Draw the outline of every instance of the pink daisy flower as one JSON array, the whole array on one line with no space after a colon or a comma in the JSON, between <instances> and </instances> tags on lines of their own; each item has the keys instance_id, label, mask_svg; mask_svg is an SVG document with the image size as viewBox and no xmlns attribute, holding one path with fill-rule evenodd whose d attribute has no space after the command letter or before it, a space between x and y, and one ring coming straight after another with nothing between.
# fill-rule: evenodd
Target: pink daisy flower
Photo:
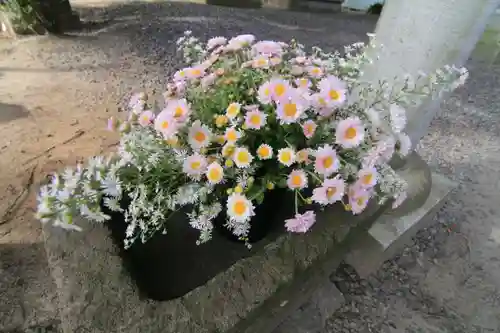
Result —
<instances>
[{"instance_id":1,"label":"pink daisy flower","mask_svg":"<svg viewBox=\"0 0 500 333\"><path fill-rule=\"evenodd\" d=\"M140 125L145 127L146 126L150 125L153 121L155 116L153 112L151 110L147 110L140 114L138 121Z\"/></svg>"},{"instance_id":2,"label":"pink daisy flower","mask_svg":"<svg viewBox=\"0 0 500 333\"><path fill-rule=\"evenodd\" d=\"M269 81L270 86L269 87L270 89L271 99L276 102L279 102L288 98L293 88L291 86L286 80L279 78L274 78Z\"/></svg>"},{"instance_id":3,"label":"pink daisy flower","mask_svg":"<svg viewBox=\"0 0 500 333\"><path fill-rule=\"evenodd\" d=\"M347 90L347 84L335 76L331 75L322 79L318 84L321 96L325 99L328 105L333 107L337 107L343 104L346 100Z\"/></svg>"},{"instance_id":4,"label":"pink daisy flower","mask_svg":"<svg viewBox=\"0 0 500 333\"><path fill-rule=\"evenodd\" d=\"M341 201L344 195L345 189L345 182L339 177L332 179L325 179L321 187L317 188L313 190L312 200L317 203L324 205L332 204L338 201Z\"/></svg>"},{"instance_id":5,"label":"pink daisy flower","mask_svg":"<svg viewBox=\"0 0 500 333\"><path fill-rule=\"evenodd\" d=\"M321 78L324 74L324 73L323 69L317 66L309 66L307 69L307 71L310 77L315 78Z\"/></svg>"},{"instance_id":6,"label":"pink daisy flower","mask_svg":"<svg viewBox=\"0 0 500 333\"><path fill-rule=\"evenodd\" d=\"M245 116L245 124L247 128L252 129L259 129L265 126L266 122L267 114L266 114L262 112L257 109L254 109L254 110L247 112Z\"/></svg>"},{"instance_id":7,"label":"pink daisy flower","mask_svg":"<svg viewBox=\"0 0 500 333\"><path fill-rule=\"evenodd\" d=\"M316 216L314 211L308 211L303 214L296 214L294 218L285 220L285 225L286 229L290 232L299 233L304 233L308 231L316 221Z\"/></svg>"},{"instance_id":8,"label":"pink daisy flower","mask_svg":"<svg viewBox=\"0 0 500 333\"><path fill-rule=\"evenodd\" d=\"M317 173L327 177L329 176L338 170L340 166L340 162L337 155L336 151L329 145L325 145L318 149L315 153L315 170Z\"/></svg>"},{"instance_id":9,"label":"pink daisy flower","mask_svg":"<svg viewBox=\"0 0 500 333\"><path fill-rule=\"evenodd\" d=\"M171 113L178 122L181 123L185 122L189 117L191 113L191 110L188 103L186 99L169 99L164 110L167 112Z\"/></svg>"},{"instance_id":10,"label":"pink daisy flower","mask_svg":"<svg viewBox=\"0 0 500 333\"><path fill-rule=\"evenodd\" d=\"M207 43L207 49L210 50L211 50L219 46L225 45L227 41L228 40L224 37L218 36L216 37L210 38Z\"/></svg>"},{"instance_id":11,"label":"pink daisy flower","mask_svg":"<svg viewBox=\"0 0 500 333\"><path fill-rule=\"evenodd\" d=\"M200 78L204 76L205 74L205 69L201 66L195 66L197 67L187 68L185 69L186 75L187 78L192 80Z\"/></svg>"},{"instance_id":12,"label":"pink daisy flower","mask_svg":"<svg viewBox=\"0 0 500 333\"><path fill-rule=\"evenodd\" d=\"M178 124L174 116L171 112L167 112L166 110L161 111L156 117L154 124L155 129L160 133L166 138L171 138L177 133L178 129Z\"/></svg>"},{"instance_id":13,"label":"pink daisy flower","mask_svg":"<svg viewBox=\"0 0 500 333\"><path fill-rule=\"evenodd\" d=\"M298 189L302 189L308 186L308 179L306 173L302 170L293 170L289 175L287 179L287 184L288 188L293 190Z\"/></svg>"},{"instance_id":14,"label":"pink daisy flower","mask_svg":"<svg viewBox=\"0 0 500 333\"><path fill-rule=\"evenodd\" d=\"M374 167L367 167L360 170L357 175L358 179L357 181L362 188L369 189L373 187L377 184L378 178L378 173L376 168Z\"/></svg>"},{"instance_id":15,"label":"pink daisy flower","mask_svg":"<svg viewBox=\"0 0 500 333\"><path fill-rule=\"evenodd\" d=\"M364 139L365 134L364 131L365 129L363 125L361 120L357 117L350 117L340 121L337 126L336 131L336 143L340 145L345 148L353 148L359 146Z\"/></svg>"},{"instance_id":16,"label":"pink daisy flower","mask_svg":"<svg viewBox=\"0 0 500 333\"><path fill-rule=\"evenodd\" d=\"M174 81L178 82L183 81L187 79L187 68L179 70L174 74Z\"/></svg>"},{"instance_id":17,"label":"pink daisy flower","mask_svg":"<svg viewBox=\"0 0 500 333\"><path fill-rule=\"evenodd\" d=\"M270 62L268 58L263 56L256 56L255 58L251 60L251 66L254 68L269 68Z\"/></svg>"},{"instance_id":18,"label":"pink daisy flower","mask_svg":"<svg viewBox=\"0 0 500 333\"><path fill-rule=\"evenodd\" d=\"M349 188L349 205L351 206L351 210L355 215L359 214L363 212L367 206L370 198L371 197L371 193L365 189L364 189L357 185L354 185Z\"/></svg>"},{"instance_id":19,"label":"pink daisy flower","mask_svg":"<svg viewBox=\"0 0 500 333\"><path fill-rule=\"evenodd\" d=\"M271 83L270 81L266 81L259 87L257 95L259 102L265 105L270 104L272 101L272 88Z\"/></svg>"},{"instance_id":20,"label":"pink daisy flower","mask_svg":"<svg viewBox=\"0 0 500 333\"><path fill-rule=\"evenodd\" d=\"M308 91L308 90L311 86L311 82L308 78L302 77L304 78L298 78L295 80L295 84L298 89Z\"/></svg>"},{"instance_id":21,"label":"pink daisy flower","mask_svg":"<svg viewBox=\"0 0 500 333\"><path fill-rule=\"evenodd\" d=\"M280 121L281 124L289 124L294 123L300 120L308 106L307 104L307 100L295 91L292 91L286 99L282 99L278 104L276 109L277 117Z\"/></svg>"},{"instance_id":22,"label":"pink daisy flower","mask_svg":"<svg viewBox=\"0 0 500 333\"><path fill-rule=\"evenodd\" d=\"M312 120L308 120L302 124L302 126L303 132L305 137L309 139L309 138L313 137L317 128L317 124Z\"/></svg>"},{"instance_id":23,"label":"pink daisy flower","mask_svg":"<svg viewBox=\"0 0 500 333\"><path fill-rule=\"evenodd\" d=\"M277 56L281 56L283 52L283 50L280 44L276 42L272 41L260 41L253 45L252 50L252 52L256 55L260 55L268 57Z\"/></svg>"}]
</instances>

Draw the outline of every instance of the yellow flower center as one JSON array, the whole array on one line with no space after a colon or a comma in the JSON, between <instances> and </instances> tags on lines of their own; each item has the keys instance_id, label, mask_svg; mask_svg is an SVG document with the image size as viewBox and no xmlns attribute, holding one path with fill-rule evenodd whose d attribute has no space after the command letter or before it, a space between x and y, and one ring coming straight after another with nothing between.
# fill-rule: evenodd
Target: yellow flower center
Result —
<instances>
[{"instance_id":1,"label":"yellow flower center","mask_svg":"<svg viewBox=\"0 0 500 333\"><path fill-rule=\"evenodd\" d=\"M238 152L236 159L241 163L244 164L249 163L249 154L245 151L242 151Z\"/></svg>"},{"instance_id":2,"label":"yellow flower center","mask_svg":"<svg viewBox=\"0 0 500 333\"><path fill-rule=\"evenodd\" d=\"M332 188L328 188L326 192L327 198L331 198L337 191L337 189L333 187Z\"/></svg>"},{"instance_id":3,"label":"yellow flower center","mask_svg":"<svg viewBox=\"0 0 500 333\"><path fill-rule=\"evenodd\" d=\"M179 106L175 108L174 117L179 118L177 117L181 117L184 113L184 111L182 107Z\"/></svg>"},{"instance_id":4,"label":"yellow flower center","mask_svg":"<svg viewBox=\"0 0 500 333\"><path fill-rule=\"evenodd\" d=\"M291 152L287 151L280 153L280 159L283 163L287 163L290 162L292 157Z\"/></svg>"},{"instance_id":5,"label":"yellow flower center","mask_svg":"<svg viewBox=\"0 0 500 333\"><path fill-rule=\"evenodd\" d=\"M243 201L236 201L238 202L234 203L234 213L237 215L242 215L246 212L247 206L247 204Z\"/></svg>"},{"instance_id":6,"label":"yellow flower center","mask_svg":"<svg viewBox=\"0 0 500 333\"><path fill-rule=\"evenodd\" d=\"M221 127L228 123L228 118L224 115L218 115L216 118L216 125L217 127Z\"/></svg>"},{"instance_id":7,"label":"yellow flower center","mask_svg":"<svg viewBox=\"0 0 500 333\"><path fill-rule=\"evenodd\" d=\"M362 182L367 185L371 184L373 177L373 175L371 174L367 174L362 177Z\"/></svg>"},{"instance_id":8,"label":"yellow flower center","mask_svg":"<svg viewBox=\"0 0 500 333\"><path fill-rule=\"evenodd\" d=\"M312 74L317 75L321 74L321 70L317 67L314 67L311 71Z\"/></svg>"},{"instance_id":9,"label":"yellow flower center","mask_svg":"<svg viewBox=\"0 0 500 333\"><path fill-rule=\"evenodd\" d=\"M336 101L340 99L340 93L336 90L333 89L329 91L329 96L332 100L336 100Z\"/></svg>"},{"instance_id":10,"label":"yellow flower center","mask_svg":"<svg viewBox=\"0 0 500 333\"><path fill-rule=\"evenodd\" d=\"M214 167L210 169L208 173L208 179L213 181L217 181L220 179L222 174L220 169L216 167Z\"/></svg>"},{"instance_id":11,"label":"yellow flower center","mask_svg":"<svg viewBox=\"0 0 500 333\"><path fill-rule=\"evenodd\" d=\"M191 73L193 76L197 76L201 75L201 71L198 69L193 69L192 68Z\"/></svg>"},{"instance_id":12,"label":"yellow flower center","mask_svg":"<svg viewBox=\"0 0 500 333\"><path fill-rule=\"evenodd\" d=\"M161 128L165 130L168 129L169 125L169 122L165 120L161 122Z\"/></svg>"},{"instance_id":13,"label":"yellow flower center","mask_svg":"<svg viewBox=\"0 0 500 333\"><path fill-rule=\"evenodd\" d=\"M307 135L308 133L308 135L313 133L314 131L314 125L312 124L309 124L305 125L305 131Z\"/></svg>"},{"instance_id":14,"label":"yellow flower center","mask_svg":"<svg viewBox=\"0 0 500 333\"><path fill-rule=\"evenodd\" d=\"M334 161L333 157L329 156L323 159L323 167L326 169L330 168L333 165Z\"/></svg>"},{"instance_id":15,"label":"yellow flower center","mask_svg":"<svg viewBox=\"0 0 500 333\"><path fill-rule=\"evenodd\" d=\"M265 59L261 58L259 59L257 59L256 64L258 66L264 66L268 63L267 62Z\"/></svg>"},{"instance_id":16,"label":"yellow flower center","mask_svg":"<svg viewBox=\"0 0 500 333\"><path fill-rule=\"evenodd\" d=\"M283 108L285 116L290 117L295 117L297 113L297 107L295 103L286 103Z\"/></svg>"},{"instance_id":17,"label":"yellow flower center","mask_svg":"<svg viewBox=\"0 0 500 333\"><path fill-rule=\"evenodd\" d=\"M286 91L286 88L284 84L280 83L279 83L275 85L274 91L277 96L280 97L284 95Z\"/></svg>"},{"instance_id":18,"label":"yellow flower center","mask_svg":"<svg viewBox=\"0 0 500 333\"><path fill-rule=\"evenodd\" d=\"M360 197L356 199L356 201L357 205L361 206L364 205L365 201L365 198L364 197Z\"/></svg>"},{"instance_id":19,"label":"yellow flower center","mask_svg":"<svg viewBox=\"0 0 500 333\"><path fill-rule=\"evenodd\" d=\"M318 100L319 104L322 106L326 106L326 102L324 98L323 97L319 97Z\"/></svg>"},{"instance_id":20,"label":"yellow flower center","mask_svg":"<svg viewBox=\"0 0 500 333\"><path fill-rule=\"evenodd\" d=\"M345 134L345 138L348 139L352 139L356 137L357 133L356 129L352 127L350 127L346 130Z\"/></svg>"},{"instance_id":21,"label":"yellow flower center","mask_svg":"<svg viewBox=\"0 0 500 333\"><path fill-rule=\"evenodd\" d=\"M304 87L304 88L307 87L308 81L307 79L303 78L299 80L299 86Z\"/></svg>"},{"instance_id":22,"label":"yellow flower center","mask_svg":"<svg viewBox=\"0 0 500 333\"><path fill-rule=\"evenodd\" d=\"M302 177L299 175L293 175L291 181L292 185L298 187L302 185Z\"/></svg>"},{"instance_id":23,"label":"yellow flower center","mask_svg":"<svg viewBox=\"0 0 500 333\"><path fill-rule=\"evenodd\" d=\"M237 140L238 138L238 136L236 130L232 129L227 131L226 136L227 141L233 141L233 142Z\"/></svg>"},{"instance_id":24,"label":"yellow flower center","mask_svg":"<svg viewBox=\"0 0 500 333\"><path fill-rule=\"evenodd\" d=\"M206 134L201 131L199 131L195 133L194 138L196 141L200 142L200 143L205 141L206 139Z\"/></svg>"},{"instance_id":25,"label":"yellow flower center","mask_svg":"<svg viewBox=\"0 0 500 333\"><path fill-rule=\"evenodd\" d=\"M199 161L195 161L191 163L191 168L194 170L198 170L201 166L201 162Z\"/></svg>"},{"instance_id":26,"label":"yellow flower center","mask_svg":"<svg viewBox=\"0 0 500 333\"><path fill-rule=\"evenodd\" d=\"M270 149L266 146L262 146L260 147L259 147L257 152L260 157L263 158L268 157L270 154Z\"/></svg>"},{"instance_id":27,"label":"yellow flower center","mask_svg":"<svg viewBox=\"0 0 500 333\"><path fill-rule=\"evenodd\" d=\"M239 108L237 104L231 104L227 109L227 114L232 117L236 116L239 112Z\"/></svg>"},{"instance_id":28,"label":"yellow flower center","mask_svg":"<svg viewBox=\"0 0 500 333\"><path fill-rule=\"evenodd\" d=\"M150 120L148 116L147 115L143 115L142 118L143 122L149 122Z\"/></svg>"},{"instance_id":29,"label":"yellow flower center","mask_svg":"<svg viewBox=\"0 0 500 333\"><path fill-rule=\"evenodd\" d=\"M249 120L251 124L255 126L259 126L261 122L261 118L260 115L256 114L255 114L251 115L251 116Z\"/></svg>"},{"instance_id":30,"label":"yellow flower center","mask_svg":"<svg viewBox=\"0 0 500 333\"><path fill-rule=\"evenodd\" d=\"M184 77L186 75L185 71L180 71L179 74L180 77Z\"/></svg>"},{"instance_id":31,"label":"yellow flower center","mask_svg":"<svg viewBox=\"0 0 500 333\"><path fill-rule=\"evenodd\" d=\"M264 94L265 96L269 96L271 92L269 88L268 87L264 89Z\"/></svg>"}]
</instances>

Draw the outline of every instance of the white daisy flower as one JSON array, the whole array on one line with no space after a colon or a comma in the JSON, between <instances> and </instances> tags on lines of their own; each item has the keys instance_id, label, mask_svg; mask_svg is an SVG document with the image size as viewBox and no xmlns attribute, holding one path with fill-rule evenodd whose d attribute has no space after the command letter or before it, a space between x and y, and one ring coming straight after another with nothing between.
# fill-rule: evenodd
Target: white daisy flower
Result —
<instances>
[{"instance_id":1,"label":"white daisy flower","mask_svg":"<svg viewBox=\"0 0 500 333\"><path fill-rule=\"evenodd\" d=\"M294 123L301 119L304 114L305 108L306 110L308 106L306 100L301 97L298 93L293 93L287 98L282 100L278 105L276 110L277 114L277 118L279 119L281 124L289 124Z\"/></svg>"},{"instance_id":2,"label":"white daisy flower","mask_svg":"<svg viewBox=\"0 0 500 333\"><path fill-rule=\"evenodd\" d=\"M234 150L233 159L234 162L238 168L248 168L253 160L253 157L246 147L239 147Z\"/></svg>"},{"instance_id":3,"label":"white daisy flower","mask_svg":"<svg viewBox=\"0 0 500 333\"><path fill-rule=\"evenodd\" d=\"M336 143L340 145L345 148L354 148L360 145L364 139L365 135L364 131L365 129L361 121L358 117L350 117L340 121L337 126L336 131Z\"/></svg>"},{"instance_id":4,"label":"white daisy flower","mask_svg":"<svg viewBox=\"0 0 500 333\"><path fill-rule=\"evenodd\" d=\"M340 167L340 162L337 155L336 151L329 145L325 145L322 147L318 148L315 154L315 170L317 173L327 177L337 171Z\"/></svg>"},{"instance_id":5,"label":"white daisy flower","mask_svg":"<svg viewBox=\"0 0 500 333\"><path fill-rule=\"evenodd\" d=\"M184 162L183 165L183 172L187 174L189 176L195 179L199 179L199 178L205 171L207 167L207 161L205 157L197 153L195 153L192 155L187 157Z\"/></svg>"},{"instance_id":6,"label":"white daisy flower","mask_svg":"<svg viewBox=\"0 0 500 333\"><path fill-rule=\"evenodd\" d=\"M362 188L368 189L374 187L377 183L378 177L378 173L376 168L374 167L365 167L358 172L358 182Z\"/></svg>"},{"instance_id":7,"label":"white daisy flower","mask_svg":"<svg viewBox=\"0 0 500 333\"><path fill-rule=\"evenodd\" d=\"M178 129L178 124L177 122L171 113L164 110L156 116L154 126L156 130L163 135L166 139L173 137L177 133Z\"/></svg>"},{"instance_id":8,"label":"white daisy flower","mask_svg":"<svg viewBox=\"0 0 500 333\"><path fill-rule=\"evenodd\" d=\"M258 158L261 160L267 160L272 158L273 154L273 152L272 147L267 144L261 144L257 149L256 153L257 153Z\"/></svg>"},{"instance_id":9,"label":"white daisy flower","mask_svg":"<svg viewBox=\"0 0 500 333\"><path fill-rule=\"evenodd\" d=\"M233 144L242 137L242 133L239 131L234 127L229 127L231 128L227 128L224 135L224 139L225 139L227 143L229 143Z\"/></svg>"},{"instance_id":10,"label":"white daisy flower","mask_svg":"<svg viewBox=\"0 0 500 333\"><path fill-rule=\"evenodd\" d=\"M296 155L294 150L290 148L283 148L279 150L278 151L278 161L282 164L286 166L291 166L296 160Z\"/></svg>"},{"instance_id":11,"label":"white daisy flower","mask_svg":"<svg viewBox=\"0 0 500 333\"><path fill-rule=\"evenodd\" d=\"M252 129L257 129L257 130L265 126L266 122L267 114L266 114L262 112L257 109L255 109L246 113L245 118L245 124L247 128Z\"/></svg>"},{"instance_id":12,"label":"white daisy flower","mask_svg":"<svg viewBox=\"0 0 500 333\"><path fill-rule=\"evenodd\" d=\"M212 134L210 130L206 125L202 125L200 121L196 120L192 125L189 130L188 137L188 141L190 145L194 150L198 150L202 148L207 147L210 143L211 138Z\"/></svg>"},{"instance_id":13,"label":"white daisy flower","mask_svg":"<svg viewBox=\"0 0 500 333\"><path fill-rule=\"evenodd\" d=\"M230 119L234 119L240 112L241 108L241 104L235 102L230 104L229 105L226 109L226 116Z\"/></svg>"},{"instance_id":14,"label":"white daisy flower","mask_svg":"<svg viewBox=\"0 0 500 333\"><path fill-rule=\"evenodd\" d=\"M255 215L254 211L254 207L251 201L247 199L245 195L236 193L232 193L228 198L227 203L227 214L232 221L243 223L249 221L251 217Z\"/></svg>"},{"instance_id":15,"label":"white daisy flower","mask_svg":"<svg viewBox=\"0 0 500 333\"><path fill-rule=\"evenodd\" d=\"M218 184L222 182L224 177L224 172L222 166L217 162L213 162L207 167L206 176L210 184Z\"/></svg>"}]
</instances>

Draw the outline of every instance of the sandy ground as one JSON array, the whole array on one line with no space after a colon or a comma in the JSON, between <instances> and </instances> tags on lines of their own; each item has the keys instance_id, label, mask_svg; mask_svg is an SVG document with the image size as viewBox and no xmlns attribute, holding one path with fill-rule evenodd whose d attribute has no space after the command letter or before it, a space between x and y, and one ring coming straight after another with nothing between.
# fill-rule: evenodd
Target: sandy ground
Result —
<instances>
[{"instance_id":1,"label":"sandy ground","mask_svg":"<svg viewBox=\"0 0 500 333\"><path fill-rule=\"evenodd\" d=\"M14 41L0 40L0 300L0 332L29 331L30 327L45 327L56 331L58 327L54 289L46 266L39 225L33 218L34 195L37 185L49 172L110 149L116 141L116 136L104 130L107 117L118 113L118 106L125 96L142 87L161 88L179 60L174 54L174 40L187 28L202 36L227 35L251 32L262 38L286 39L295 38L330 49L365 38L364 33L373 31L376 22L374 17L245 10L180 3L142 4L102 7L97 1L87 2L87 8L79 8L84 0L73 3L84 19L98 22L88 31L59 38L47 36L26 38ZM499 190L500 136L497 87L500 79L500 65L471 62L472 78L467 87L456 94L433 125L420 150L433 168L459 182L460 186L437 217L435 227L422 232L400 258L386 263L375 276L362 281L347 267L341 267L332 278L350 302L328 321L326 332L500 332L500 260L500 207L495 196Z\"/></svg>"}]
</instances>

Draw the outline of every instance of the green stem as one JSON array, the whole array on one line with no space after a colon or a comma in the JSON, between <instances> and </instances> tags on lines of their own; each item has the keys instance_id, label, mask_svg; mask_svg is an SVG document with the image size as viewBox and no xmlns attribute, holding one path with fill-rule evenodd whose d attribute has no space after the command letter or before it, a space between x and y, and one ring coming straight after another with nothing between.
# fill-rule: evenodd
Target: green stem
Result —
<instances>
[{"instance_id":1,"label":"green stem","mask_svg":"<svg viewBox=\"0 0 500 333\"><path fill-rule=\"evenodd\" d=\"M298 214L298 194L297 196L298 190L296 190L295 193L295 212L297 216Z\"/></svg>"}]
</instances>

